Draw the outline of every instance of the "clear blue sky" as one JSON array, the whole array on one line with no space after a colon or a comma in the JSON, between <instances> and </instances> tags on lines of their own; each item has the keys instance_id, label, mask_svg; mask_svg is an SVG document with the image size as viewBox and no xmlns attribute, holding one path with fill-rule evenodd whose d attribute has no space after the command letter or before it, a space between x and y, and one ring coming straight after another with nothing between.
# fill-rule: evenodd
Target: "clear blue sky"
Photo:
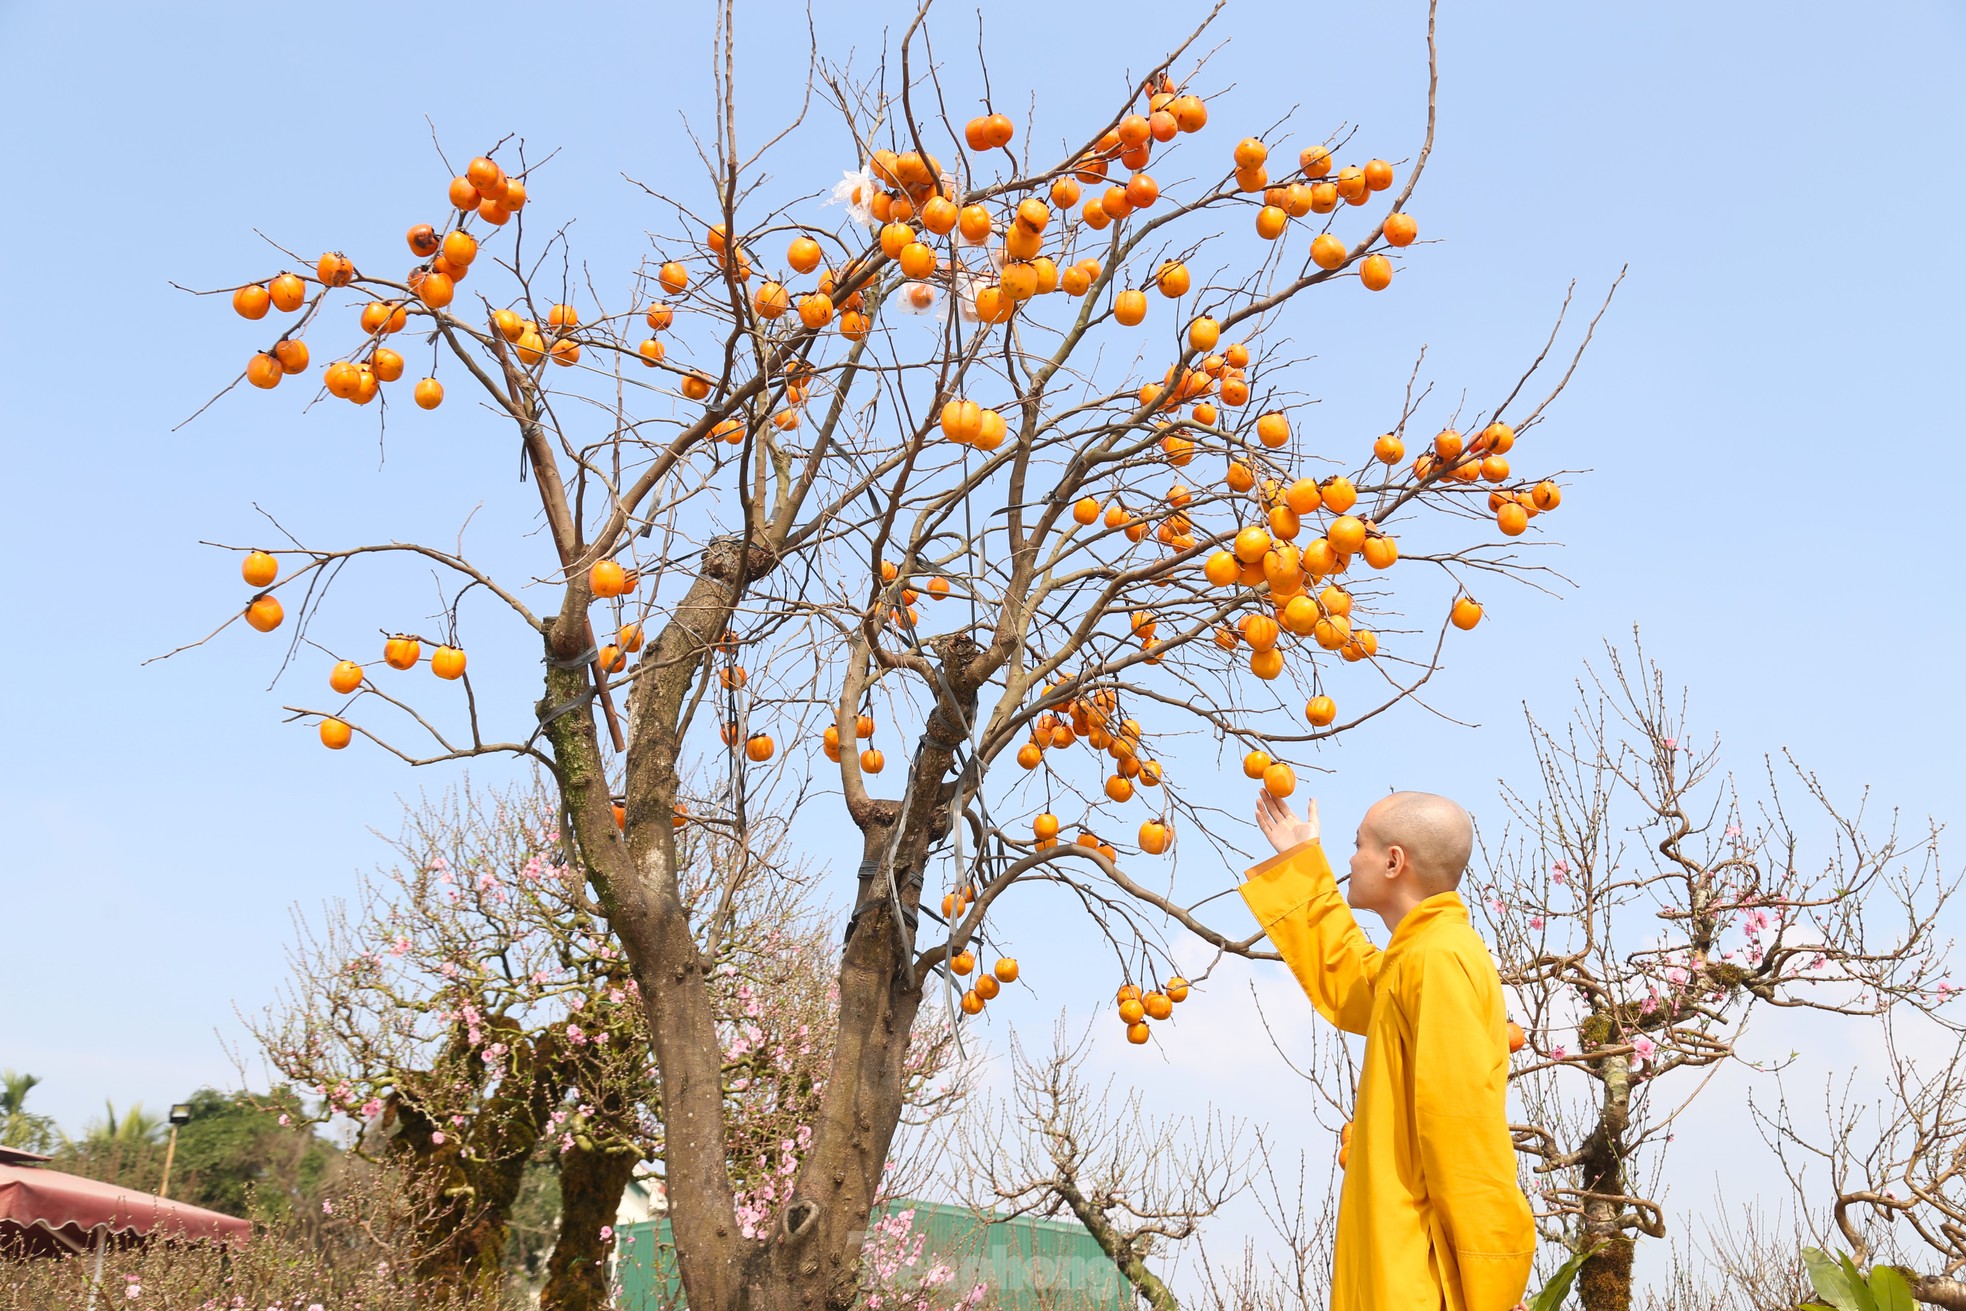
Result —
<instances>
[{"instance_id":1,"label":"clear blue sky","mask_svg":"<svg viewBox=\"0 0 1966 1311\"><path fill-rule=\"evenodd\" d=\"M706 106L707 6L478 6L466 21L305 4L225 8L19 4L0 7L0 77L16 106L0 334L14 382L0 398L14 490L0 525L13 748L0 759L7 831L0 1063L42 1075L39 1104L74 1129L107 1098L160 1104L232 1075L217 1041L281 979L290 908L347 893L406 795L452 784L455 773L413 775L371 750L323 753L310 730L280 725L272 644L242 632L160 666L139 661L208 630L240 594L233 560L197 542L263 540L254 501L315 541L449 536L480 500L485 534L526 514L506 432L460 403L428 417L397 407L381 460L373 413L333 405L302 416L300 390L234 395L174 433L265 334L167 285L224 286L278 267L252 229L298 249L389 250L442 186L425 114L455 160L512 131L559 155L532 191L543 212L576 217L576 247L608 278L666 218L620 175L703 195L677 116ZM1437 695L1476 729L1410 712L1324 756L1327 815L1347 832L1363 802L1391 783L1448 791L1493 814L1494 779L1523 767L1522 702L1560 715L1581 660L1634 625L1750 776L1761 752L1790 746L1843 797L1873 784L1876 805L1956 819L1961 804L1957 512L1948 510L1963 275L1950 225L1961 214L1960 9L1932 2L1851 16L1823 6L1525 4L1446 7L1438 145L1415 209L1429 239L1387 295L1340 298L1301 326L1326 431L1348 443L1380 430L1421 344L1444 394L1489 395L1533 354L1570 279L1592 304L1623 263L1632 271L1575 383L1535 438L1537 459L1575 469L1551 555L1578 587L1555 600L1512 589L1487 596L1493 624L1457 644ZM1269 122L1296 104L1300 140L1356 122L1362 151L1406 158L1419 143L1423 8L1242 3L1223 16L1212 133ZM1036 100L1041 140L1080 131L1201 7L1129 4L1124 25L1007 0L990 6L986 39L999 101ZM746 137L753 142L794 104L805 62L792 7L755 4L739 23ZM1050 960L1036 929L1025 953L1049 987L1011 1022L1104 1003L1107 974ZM902 6L818 3L823 49L867 62ZM953 4L937 17L938 49L970 86L976 15ZM427 580L372 590L377 627L428 612ZM840 156L779 161L785 191L822 186L855 161ZM515 648L502 683L497 649L473 651L489 687L523 695L535 655ZM1178 1025L1149 1076L1183 1065ZM1190 1071L1231 1103L1237 1082Z\"/></svg>"}]
</instances>

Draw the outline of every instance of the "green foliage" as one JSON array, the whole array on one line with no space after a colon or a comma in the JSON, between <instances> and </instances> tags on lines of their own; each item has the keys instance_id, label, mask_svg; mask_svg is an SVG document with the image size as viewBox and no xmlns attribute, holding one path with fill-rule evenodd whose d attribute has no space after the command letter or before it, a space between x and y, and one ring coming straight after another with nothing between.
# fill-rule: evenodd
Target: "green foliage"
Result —
<instances>
[{"instance_id":1,"label":"green foliage","mask_svg":"<svg viewBox=\"0 0 1966 1311\"><path fill-rule=\"evenodd\" d=\"M160 1184L166 1151L161 1131L168 1127L165 1120L145 1112L140 1104L133 1104L120 1115L112 1102L105 1102L105 1115L89 1123L78 1137L63 1135L50 1163L53 1168L133 1189L154 1193Z\"/></svg>"},{"instance_id":2,"label":"green foliage","mask_svg":"<svg viewBox=\"0 0 1966 1311\"><path fill-rule=\"evenodd\" d=\"M170 1182L171 1198L225 1214L272 1221L315 1207L340 1154L331 1143L311 1132L298 1095L283 1087L266 1094L224 1093L206 1087L187 1099L191 1119L179 1129ZM80 1137L64 1139L54 1153L53 1168L155 1193L163 1182L167 1125L135 1105L119 1115L111 1104L104 1119L93 1122ZM291 1125L279 1123L285 1113Z\"/></svg>"},{"instance_id":3,"label":"green foliage","mask_svg":"<svg viewBox=\"0 0 1966 1311\"><path fill-rule=\"evenodd\" d=\"M1557 1311L1567 1296L1582 1266L1606 1245L1599 1243L1584 1251L1573 1254L1558 1268L1544 1288L1528 1299L1526 1305L1529 1311Z\"/></svg>"},{"instance_id":4,"label":"green foliage","mask_svg":"<svg viewBox=\"0 0 1966 1311\"><path fill-rule=\"evenodd\" d=\"M1804 1311L1916 1311L1909 1283L1900 1272L1888 1266L1873 1266L1867 1279L1847 1254L1838 1253L1833 1257L1817 1248L1804 1248L1803 1255L1810 1282L1824 1302L1804 1304Z\"/></svg>"},{"instance_id":5,"label":"green foliage","mask_svg":"<svg viewBox=\"0 0 1966 1311\"><path fill-rule=\"evenodd\" d=\"M299 1098L285 1087L265 1095L227 1094L204 1088L190 1097L191 1120L179 1130L171 1192L173 1198L224 1213L272 1221L318 1200L325 1179L339 1153L329 1142L306 1130L279 1124L283 1112L296 1124L304 1120Z\"/></svg>"},{"instance_id":6,"label":"green foliage","mask_svg":"<svg viewBox=\"0 0 1966 1311\"><path fill-rule=\"evenodd\" d=\"M111 1101L105 1101L105 1118L90 1123L85 1130L84 1142L97 1146L115 1145L124 1146L152 1145L162 1141L167 1125L165 1119L144 1110L140 1103L133 1103L120 1117Z\"/></svg>"},{"instance_id":7,"label":"green foliage","mask_svg":"<svg viewBox=\"0 0 1966 1311\"><path fill-rule=\"evenodd\" d=\"M50 1153L61 1140L53 1118L28 1112L25 1108L26 1096L40 1080L34 1075L8 1070L0 1071L0 1145L38 1153Z\"/></svg>"}]
</instances>

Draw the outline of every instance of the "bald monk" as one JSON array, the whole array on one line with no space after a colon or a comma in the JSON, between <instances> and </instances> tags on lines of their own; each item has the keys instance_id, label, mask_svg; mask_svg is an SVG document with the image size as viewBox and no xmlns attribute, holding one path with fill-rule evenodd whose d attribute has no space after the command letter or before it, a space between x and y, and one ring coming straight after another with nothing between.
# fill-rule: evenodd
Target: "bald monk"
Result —
<instances>
[{"instance_id":1,"label":"bald monk","mask_svg":"<svg viewBox=\"0 0 1966 1311\"><path fill-rule=\"evenodd\" d=\"M1358 826L1347 891L1341 895L1322 848L1315 800L1300 820L1284 800L1259 793L1257 823L1278 854L1250 870L1240 893L1320 1014L1340 1029L1366 1037L1346 1171L1340 1195L1330 1311L1509 1311L1520 1306L1529 1279L1536 1238L1532 1212L1520 1188L1506 1114L1507 1024L1501 981L1457 891L1472 850L1472 826L1466 811L1448 798L1417 792L1396 792L1372 804ZM1383 952L1369 942L1352 913L1376 912L1392 936Z\"/></svg>"}]
</instances>

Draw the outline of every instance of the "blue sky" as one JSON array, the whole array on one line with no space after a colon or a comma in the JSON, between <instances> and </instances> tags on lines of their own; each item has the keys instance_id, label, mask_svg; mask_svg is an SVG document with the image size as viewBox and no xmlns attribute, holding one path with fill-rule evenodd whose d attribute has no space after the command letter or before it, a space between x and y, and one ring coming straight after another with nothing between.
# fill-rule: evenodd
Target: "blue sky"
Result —
<instances>
[{"instance_id":1,"label":"blue sky","mask_svg":"<svg viewBox=\"0 0 1966 1311\"><path fill-rule=\"evenodd\" d=\"M0 1064L42 1075L39 1104L74 1129L107 1098L158 1104L232 1075L220 1041L280 980L291 909L348 893L407 797L456 783L456 773L412 774L371 750L330 755L280 717L273 646L242 632L160 665L139 662L210 629L240 593L232 558L197 543L263 540L255 502L312 541L449 536L481 501L480 533L527 522L505 434L463 404L426 417L399 405L380 443L372 414L334 405L303 415L298 390L232 396L173 432L255 349L260 328L168 286L221 287L276 268L253 229L297 250L387 250L444 184L425 115L455 160L512 131L559 155L532 191L598 271L621 269L665 218L621 174L700 198L705 189L677 123L706 107L707 11L672 6L478 7L458 30L310 4L170 9L82 4L0 6L0 75L17 109L0 333L15 381L0 398L13 470L0 590L16 636L4 652L16 746L5 754L7 1001L0 1009ZM1440 139L1414 208L1426 238L1387 295L1341 297L1302 326L1321 427L1349 442L1381 430L1421 345L1442 394L1488 395L1533 356L1571 279L1591 306L1624 264L1631 272L1573 385L1535 436L1538 459L1573 470L1551 560L1577 585L1554 599L1511 588L1486 597L1492 622L1456 643L1435 695L1472 729L1410 710L1323 754L1326 816L1342 831L1390 784L1445 790L1494 815L1495 780L1525 766L1521 705L1561 716L1582 662L1634 626L1748 776L1764 752L1789 747L1839 795L1946 821L1959 813L1966 711L1952 689L1966 624L1953 601L1952 396L1966 276L1947 228L1962 209L1956 70L1965 23L1957 6L1909 3L1858 21L1822 6L1453 6L1441 23ZM1295 107L1300 141L1355 122L1363 152L1406 158L1419 142L1423 10L1230 3L1208 79L1220 144ZM984 35L999 101L1036 104L1041 140L1079 131L1202 10L1191 4L1130 4L1126 24L1058 23L1053 5L993 3ZM797 104L804 27L790 7L754 5L740 21L741 136L753 141ZM1112 985L1033 928L1023 953L1049 987L992 1017L1041 1029L1061 1004L1089 1015ZM903 7L816 4L822 51L867 65ZM1182 1054L1178 1025L1141 1078L1182 1070L1223 1101L1269 1102ZM973 83L974 11L947 8L933 28L958 85ZM786 192L824 186L854 161L841 155L777 160ZM499 673L495 647L474 662L494 694L526 695L530 652ZM427 579L400 578L370 593L379 612L428 603ZM1274 1076L1255 1051L1248 1079Z\"/></svg>"}]
</instances>

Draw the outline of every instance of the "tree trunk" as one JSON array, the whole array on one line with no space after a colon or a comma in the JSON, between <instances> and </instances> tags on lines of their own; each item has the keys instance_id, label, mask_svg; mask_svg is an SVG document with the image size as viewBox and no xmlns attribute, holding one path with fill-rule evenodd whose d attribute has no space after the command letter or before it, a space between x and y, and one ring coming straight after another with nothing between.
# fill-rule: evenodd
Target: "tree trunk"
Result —
<instances>
[{"instance_id":1,"label":"tree trunk","mask_svg":"<svg viewBox=\"0 0 1966 1311\"><path fill-rule=\"evenodd\" d=\"M418 1273L464 1293L489 1293L501 1287L510 1238L509 1215L548 1116L564 1092L554 1052L523 1040L513 1025L498 1034L512 1045L506 1073L466 1128L438 1124L423 1110L413 1086L397 1090L385 1112L395 1129L392 1151L409 1159L435 1190L437 1207L424 1234L429 1249L418 1262Z\"/></svg>"},{"instance_id":2,"label":"tree trunk","mask_svg":"<svg viewBox=\"0 0 1966 1311\"><path fill-rule=\"evenodd\" d=\"M770 551L726 537L709 545L701 572L640 664L630 714L625 832L617 830L593 712L553 714L591 691L583 655L586 639L584 578L572 579L562 614L549 626L547 694L540 707L565 808L590 877L633 968L650 1029L662 1104L671 1229L686 1302L693 1311L847 1311L858 1299L861 1247L904 1100L909 1037L922 994L914 975L915 916L930 849L947 828L948 774L966 733L941 705L930 715L912 765L905 803L870 803L858 815L872 887L885 889L891 875L900 894L901 918L886 894L866 900L851 926L841 966L838 1036L820 1114L791 1199L765 1242L745 1241L737 1231L723 1098L721 1054L705 961L682 904L674 827L682 712L718 645L744 587L777 567ZM980 652L966 635L939 638L936 653L966 716L974 717Z\"/></svg>"},{"instance_id":3,"label":"tree trunk","mask_svg":"<svg viewBox=\"0 0 1966 1311\"><path fill-rule=\"evenodd\" d=\"M552 714L592 691L584 661L586 581L577 575L570 583L563 612L549 628L547 695L541 706L567 820L574 830L588 875L631 964L649 1026L664 1120L664 1160L672 1205L671 1224L686 1303L695 1311L725 1311L747 1305L743 1265L749 1254L736 1231L724 1116L721 1053L705 962L682 904L674 829L682 708L722 635L743 586L776 567L770 552L721 538L707 548L701 572L643 658L631 704L625 827L617 830L593 712Z\"/></svg>"},{"instance_id":4,"label":"tree trunk","mask_svg":"<svg viewBox=\"0 0 1966 1311\"><path fill-rule=\"evenodd\" d=\"M1579 1272L1576 1291L1586 1311L1630 1311L1634 1240L1626 1235L1621 1221L1623 1207L1616 1199L1624 1197L1623 1165L1626 1152L1624 1137L1629 1125L1630 1061L1625 1055L1603 1057L1598 1065L1605 1093L1598 1126L1586 1145L1581 1164L1583 1191L1589 1195L1583 1203L1584 1221L1581 1251L1602 1243L1602 1249L1586 1260Z\"/></svg>"},{"instance_id":5,"label":"tree trunk","mask_svg":"<svg viewBox=\"0 0 1966 1311\"><path fill-rule=\"evenodd\" d=\"M1095 1241L1151 1311L1181 1311L1178 1299L1169 1287L1147 1267L1135 1243L1128 1240L1115 1229L1106 1213L1091 1203L1070 1173L1061 1167L1055 1189Z\"/></svg>"},{"instance_id":6,"label":"tree trunk","mask_svg":"<svg viewBox=\"0 0 1966 1311\"><path fill-rule=\"evenodd\" d=\"M540 1311L606 1311L610 1306L609 1259L616 1243L611 1231L623 1194L631 1180L638 1160L636 1151L620 1148L609 1150L600 1145L582 1146L577 1144L560 1157L561 1211L559 1232L547 1266L548 1276L540 1296Z\"/></svg>"},{"instance_id":7,"label":"tree trunk","mask_svg":"<svg viewBox=\"0 0 1966 1311\"><path fill-rule=\"evenodd\" d=\"M948 777L967 734L940 699L924 725L900 803L871 802L854 818L863 831L863 879L841 966L838 1034L822 1107L792 1203L782 1213L774 1241L758 1258L756 1283L772 1287L769 1305L782 1311L848 1311L859 1299L861 1248L904 1102L909 1038L922 998L914 962L922 884L931 850L947 833L952 792ZM937 639L933 649L962 714L974 721L977 686L969 672L979 652L971 638L959 633Z\"/></svg>"}]
</instances>

